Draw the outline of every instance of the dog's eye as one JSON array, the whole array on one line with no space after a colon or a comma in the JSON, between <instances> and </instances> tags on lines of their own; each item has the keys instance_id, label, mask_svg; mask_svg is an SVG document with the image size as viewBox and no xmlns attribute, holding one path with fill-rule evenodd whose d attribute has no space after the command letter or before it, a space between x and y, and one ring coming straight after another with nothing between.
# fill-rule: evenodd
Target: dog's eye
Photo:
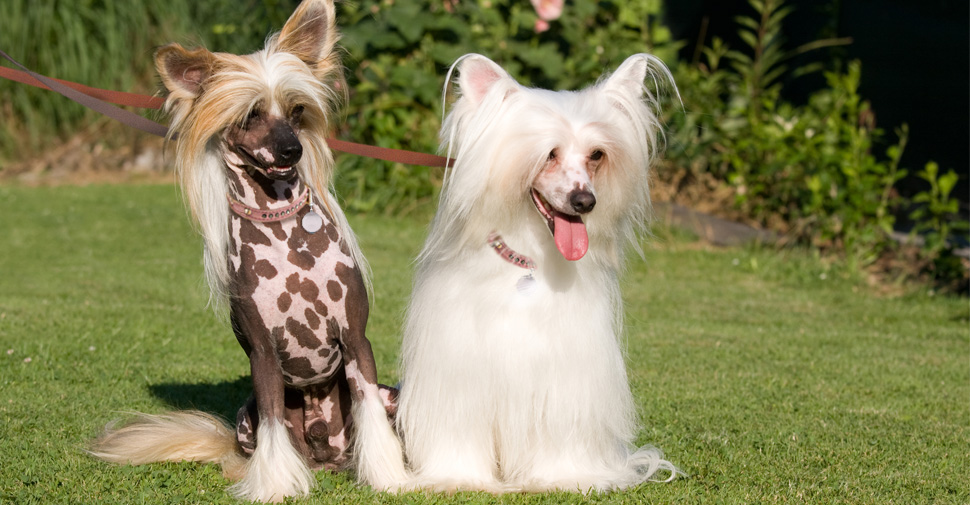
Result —
<instances>
[{"instance_id":1,"label":"dog's eye","mask_svg":"<svg viewBox=\"0 0 970 505\"><path fill-rule=\"evenodd\" d=\"M296 122L300 120L304 112L305 107L301 105L296 105L292 110L290 116L292 121Z\"/></svg>"},{"instance_id":2,"label":"dog's eye","mask_svg":"<svg viewBox=\"0 0 970 505\"><path fill-rule=\"evenodd\" d=\"M558 154L556 149L552 149L554 150L550 151L548 156L547 161L551 161L556 159Z\"/></svg>"},{"instance_id":3,"label":"dog's eye","mask_svg":"<svg viewBox=\"0 0 970 505\"><path fill-rule=\"evenodd\" d=\"M593 161L597 161L601 159L604 155L603 151L599 150L595 150L590 154L589 159Z\"/></svg>"},{"instance_id":4,"label":"dog's eye","mask_svg":"<svg viewBox=\"0 0 970 505\"><path fill-rule=\"evenodd\" d=\"M261 114L260 110L257 108L252 108L242 122L241 127L247 129L251 127L254 122L260 118Z\"/></svg>"}]
</instances>

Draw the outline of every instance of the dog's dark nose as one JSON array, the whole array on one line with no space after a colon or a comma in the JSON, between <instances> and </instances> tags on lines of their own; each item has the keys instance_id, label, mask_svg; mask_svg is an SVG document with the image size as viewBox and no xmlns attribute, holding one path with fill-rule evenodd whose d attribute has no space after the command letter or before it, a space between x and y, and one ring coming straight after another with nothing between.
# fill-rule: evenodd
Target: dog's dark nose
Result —
<instances>
[{"instance_id":1,"label":"dog's dark nose","mask_svg":"<svg viewBox=\"0 0 970 505\"><path fill-rule=\"evenodd\" d=\"M302 145L297 139L293 142L288 142L278 147L276 165L279 166L292 166L298 163L302 156Z\"/></svg>"},{"instance_id":2,"label":"dog's dark nose","mask_svg":"<svg viewBox=\"0 0 970 505\"><path fill-rule=\"evenodd\" d=\"M272 164L279 167L288 166L292 166L298 163L302 156L303 149L297 133L290 124L283 120L278 120L273 123L269 133L269 137L272 143L273 157Z\"/></svg>"},{"instance_id":3,"label":"dog's dark nose","mask_svg":"<svg viewBox=\"0 0 970 505\"><path fill-rule=\"evenodd\" d=\"M570 193L569 198L570 205L572 206L573 210L580 214L584 214L592 211L596 203L596 199L592 192L584 190L577 190Z\"/></svg>"}]
</instances>

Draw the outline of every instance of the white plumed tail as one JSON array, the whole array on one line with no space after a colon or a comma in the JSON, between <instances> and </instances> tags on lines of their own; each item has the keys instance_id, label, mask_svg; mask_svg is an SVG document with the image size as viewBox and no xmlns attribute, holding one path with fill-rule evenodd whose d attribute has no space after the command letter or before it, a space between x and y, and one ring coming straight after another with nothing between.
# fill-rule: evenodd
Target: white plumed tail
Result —
<instances>
[{"instance_id":1,"label":"white plumed tail","mask_svg":"<svg viewBox=\"0 0 970 505\"><path fill-rule=\"evenodd\" d=\"M230 479L238 479L246 462L245 457L238 451L234 431L222 421L211 415L197 411L184 411L158 415L141 415L119 429L110 424L101 436L92 443L89 453L97 458L114 463L135 465L167 461L192 461L217 463L222 466L223 474Z\"/></svg>"},{"instance_id":2,"label":"white plumed tail","mask_svg":"<svg viewBox=\"0 0 970 505\"><path fill-rule=\"evenodd\" d=\"M409 479L409 475L404 465L404 458L400 440L390 425L383 404L377 395L367 395L360 401L354 403L352 416L355 424L355 434L353 448L353 455L359 481L368 485L377 490L394 492L404 489Z\"/></svg>"},{"instance_id":3,"label":"white plumed tail","mask_svg":"<svg viewBox=\"0 0 970 505\"><path fill-rule=\"evenodd\" d=\"M272 419L259 422L256 434L256 448L245 466L242 479L230 487L229 491L238 498L250 501L269 502L278 502L289 496L300 496L308 494L314 482L314 478L302 455L298 452L291 442L287 428L282 424Z\"/></svg>"},{"instance_id":4,"label":"white plumed tail","mask_svg":"<svg viewBox=\"0 0 970 505\"><path fill-rule=\"evenodd\" d=\"M631 453L627 461L627 466L630 473L630 482L618 482L617 488L624 488L646 482L670 482L683 473L674 465L665 459L662 451L655 447L646 445Z\"/></svg>"}]
</instances>

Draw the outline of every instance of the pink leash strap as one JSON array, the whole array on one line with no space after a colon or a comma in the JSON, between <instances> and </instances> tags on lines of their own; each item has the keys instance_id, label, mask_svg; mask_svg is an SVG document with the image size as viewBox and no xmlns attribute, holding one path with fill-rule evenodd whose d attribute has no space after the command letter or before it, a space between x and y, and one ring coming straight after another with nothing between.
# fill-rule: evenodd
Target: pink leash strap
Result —
<instances>
[{"instance_id":1,"label":"pink leash strap","mask_svg":"<svg viewBox=\"0 0 970 505\"><path fill-rule=\"evenodd\" d=\"M165 137L168 131L167 127L89 95L54 80L31 71L0 49L0 55L15 65L19 67L27 74L45 87L58 93L99 113L117 120L129 126L158 136Z\"/></svg>"},{"instance_id":2,"label":"pink leash strap","mask_svg":"<svg viewBox=\"0 0 970 505\"><path fill-rule=\"evenodd\" d=\"M145 108L160 109L165 102L162 98L90 87L41 75L28 69L1 49L0 56L23 70L19 71L0 66L0 76L21 83L54 91L71 100L133 128L162 137L167 135L168 127L111 104ZM403 150L366 145L328 137L327 141L331 149L351 154L393 162L434 167L450 167L454 160L440 156Z\"/></svg>"}]
</instances>

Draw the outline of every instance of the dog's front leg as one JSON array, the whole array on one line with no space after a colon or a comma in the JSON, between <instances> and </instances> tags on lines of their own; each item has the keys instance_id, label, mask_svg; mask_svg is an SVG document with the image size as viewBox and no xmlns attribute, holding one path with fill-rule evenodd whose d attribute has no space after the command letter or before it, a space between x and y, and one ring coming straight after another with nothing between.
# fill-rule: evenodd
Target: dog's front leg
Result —
<instances>
[{"instance_id":1,"label":"dog's front leg","mask_svg":"<svg viewBox=\"0 0 970 505\"><path fill-rule=\"evenodd\" d=\"M238 497L251 501L271 502L282 501L286 496L307 495L313 482L313 476L304 458L296 448L284 421L286 416L285 385L274 338L262 322L255 304L248 304L243 301L235 301L232 308L232 324L238 338L249 356L257 414L256 446L246 466L243 478L229 489Z\"/></svg>"},{"instance_id":2,"label":"dog's front leg","mask_svg":"<svg viewBox=\"0 0 970 505\"><path fill-rule=\"evenodd\" d=\"M369 310L366 292L358 270L354 268L348 271L337 271L347 288L346 307L348 327L341 332L341 343L346 373L353 403L353 420L354 432L353 457L359 480L379 490L396 491L407 487L408 474L405 468L401 444L388 419L388 411L382 398L377 380L377 370L371 345L364 334ZM392 394L387 394L390 402Z\"/></svg>"}]
</instances>

